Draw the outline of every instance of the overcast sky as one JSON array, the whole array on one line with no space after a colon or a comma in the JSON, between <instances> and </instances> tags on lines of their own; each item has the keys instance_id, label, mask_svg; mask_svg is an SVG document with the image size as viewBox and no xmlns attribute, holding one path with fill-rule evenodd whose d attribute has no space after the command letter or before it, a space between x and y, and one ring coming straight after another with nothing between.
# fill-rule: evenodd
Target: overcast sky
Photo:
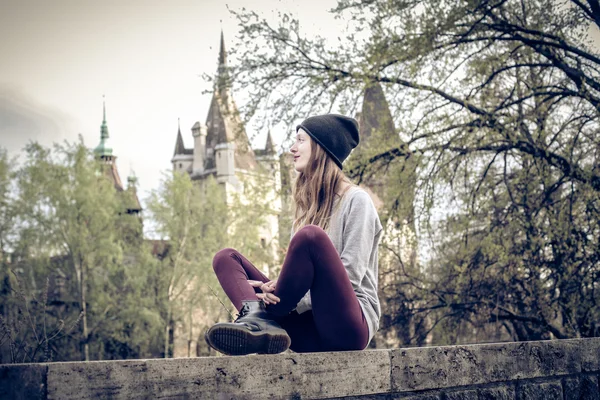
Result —
<instances>
[{"instance_id":1,"label":"overcast sky","mask_svg":"<svg viewBox=\"0 0 600 400\"><path fill-rule=\"evenodd\" d=\"M17 155L28 142L34 140L47 146L65 139L74 142L81 133L87 146L93 148L99 143L102 114L102 95L106 96L107 117L111 146L116 157L121 177L124 182L132 167L139 179L140 197L145 199L148 191L157 187L163 171L170 170L179 117L186 147L193 147L190 128L197 121L205 122L211 95L201 93L211 87L199 77L204 73L216 73L221 28L223 29L227 48L231 48L238 30L237 23L227 9L251 8L268 18L274 18L278 11L291 12L304 21L303 30L326 35L335 30L336 23L328 12L335 4L335 0L253 0L234 0L226 2L211 0L0 0L0 146L8 149L10 155ZM255 146L264 145L267 133L258 133ZM284 132L275 132L275 142L280 143Z\"/></svg>"}]
</instances>

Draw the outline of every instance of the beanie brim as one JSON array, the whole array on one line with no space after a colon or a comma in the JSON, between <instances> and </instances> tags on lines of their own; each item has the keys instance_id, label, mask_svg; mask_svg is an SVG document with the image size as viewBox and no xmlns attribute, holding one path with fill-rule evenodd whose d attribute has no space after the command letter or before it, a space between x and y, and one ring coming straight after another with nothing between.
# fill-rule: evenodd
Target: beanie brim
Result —
<instances>
[{"instance_id":1,"label":"beanie brim","mask_svg":"<svg viewBox=\"0 0 600 400\"><path fill-rule=\"evenodd\" d=\"M325 152L329 155L339 168L343 170L342 162L338 159L338 157L334 154L320 141L316 135L311 132L308 128L301 124L296 127L296 133L299 129L303 129Z\"/></svg>"}]
</instances>

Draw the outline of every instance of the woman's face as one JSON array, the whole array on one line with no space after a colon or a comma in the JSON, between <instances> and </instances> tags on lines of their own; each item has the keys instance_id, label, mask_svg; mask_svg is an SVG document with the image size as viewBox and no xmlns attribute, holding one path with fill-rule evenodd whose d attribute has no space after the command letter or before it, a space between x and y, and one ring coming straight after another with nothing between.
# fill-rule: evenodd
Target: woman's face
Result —
<instances>
[{"instance_id":1,"label":"woman's face","mask_svg":"<svg viewBox=\"0 0 600 400\"><path fill-rule=\"evenodd\" d=\"M296 140L292 147L291 147L290 151L294 156L294 167L297 172L304 171L308 164L311 154L311 143L312 141L310 137L303 129L299 129L296 136Z\"/></svg>"}]
</instances>

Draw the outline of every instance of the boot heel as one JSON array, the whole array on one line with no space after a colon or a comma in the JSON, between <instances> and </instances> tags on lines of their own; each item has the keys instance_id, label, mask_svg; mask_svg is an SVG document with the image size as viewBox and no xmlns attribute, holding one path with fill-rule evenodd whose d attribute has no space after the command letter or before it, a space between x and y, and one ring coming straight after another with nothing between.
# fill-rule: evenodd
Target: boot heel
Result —
<instances>
[{"instance_id":1,"label":"boot heel","mask_svg":"<svg viewBox=\"0 0 600 400\"><path fill-rule=\"evenodd\" d=\"M285 335L276 335L278 336L271 337L268 344L266 354L277 354L286 351L289 347L291 343L289 336Z\"/></svg>"},{"instance_id":2,"label":"boot heel","mask_svg":"<svg viewBox=\"0 0 600 400\"><path fill-rule=\"evenodd\" d=\"M239 330L221 326L214 329L210 329L205 335L205 339L207 343L210 346L224 354L229 355L241 355L248 354L248 339L246 334Z\"/></svg>"},{"instance_id":3,"label":"boot heel","mask_svg":"<svg viewBox=\"0 0 600 400\"><path fill-rule=\"evenodd\" d=\"M263 301L245 301L238 317L235 322L220 323L213 325L205 334L205 340L209 346L222 353L229 355L243 355L255 353L262 354L276 354L287 350L291 344L291 339L287 333L271 316L266 310Z\"/></svg>"}]
</instances>

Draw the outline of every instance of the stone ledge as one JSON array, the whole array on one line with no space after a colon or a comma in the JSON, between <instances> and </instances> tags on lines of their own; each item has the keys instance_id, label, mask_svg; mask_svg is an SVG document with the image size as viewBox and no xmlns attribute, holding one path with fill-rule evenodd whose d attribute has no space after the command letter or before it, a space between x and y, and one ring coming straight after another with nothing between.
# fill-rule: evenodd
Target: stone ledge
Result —
<instances>
[{"instance_id":1,"label":"stone ledge","mask_svg":"<svg viewBox=\"0 0 600 400\"><path fill-rule=\"evenodd\" d=\"M587 379L592 391L597 392L597 376L600 364L600 338L568 340L400 349L353 352L265 355L254 355L242 357L220 357L57 363L18 365L0 365L0 398L88 399L93 398L114 398L118 399L163 397L225 399L317 399L350 397L358 399L404 398L412 393L430 390L454 393L458 387L461 392L468 393L487 389L478 389L490 384L501 385L506 382L535 380L542 378L561 377L571 386ZM595 378L585 378L590 372Z\"/></svg>"},{"instance_id":2,"label":"stone ledge","mask_svg":"<svg viewBox=\"0 0 600 400\"><path fill-rule=\"evenodd\" d=\"M94 399L99 397L122 398L154 397L157 393L162 397L216 398L220 399L239 398L267 399L272 398L325 398L390 392L390 359L387 351L317 353L307 354L284 354L272 356L256 355L244 357L219 357L78 363L56 363L48 366L48 399Z\"/></svg>"},{"instance_id":3,"label":"stone ledge","mask_svg":"<svg viewBox=\"0 0 600 400\"><path fill-rule=\"evenodd\" d=\"M399 392L477 385L487 383L566 375L598 370L600 361L600 338L530 342L516 342L491 344L400 349L391 350L392 378L392 391Z\"/></svg>"}]
</instances>

